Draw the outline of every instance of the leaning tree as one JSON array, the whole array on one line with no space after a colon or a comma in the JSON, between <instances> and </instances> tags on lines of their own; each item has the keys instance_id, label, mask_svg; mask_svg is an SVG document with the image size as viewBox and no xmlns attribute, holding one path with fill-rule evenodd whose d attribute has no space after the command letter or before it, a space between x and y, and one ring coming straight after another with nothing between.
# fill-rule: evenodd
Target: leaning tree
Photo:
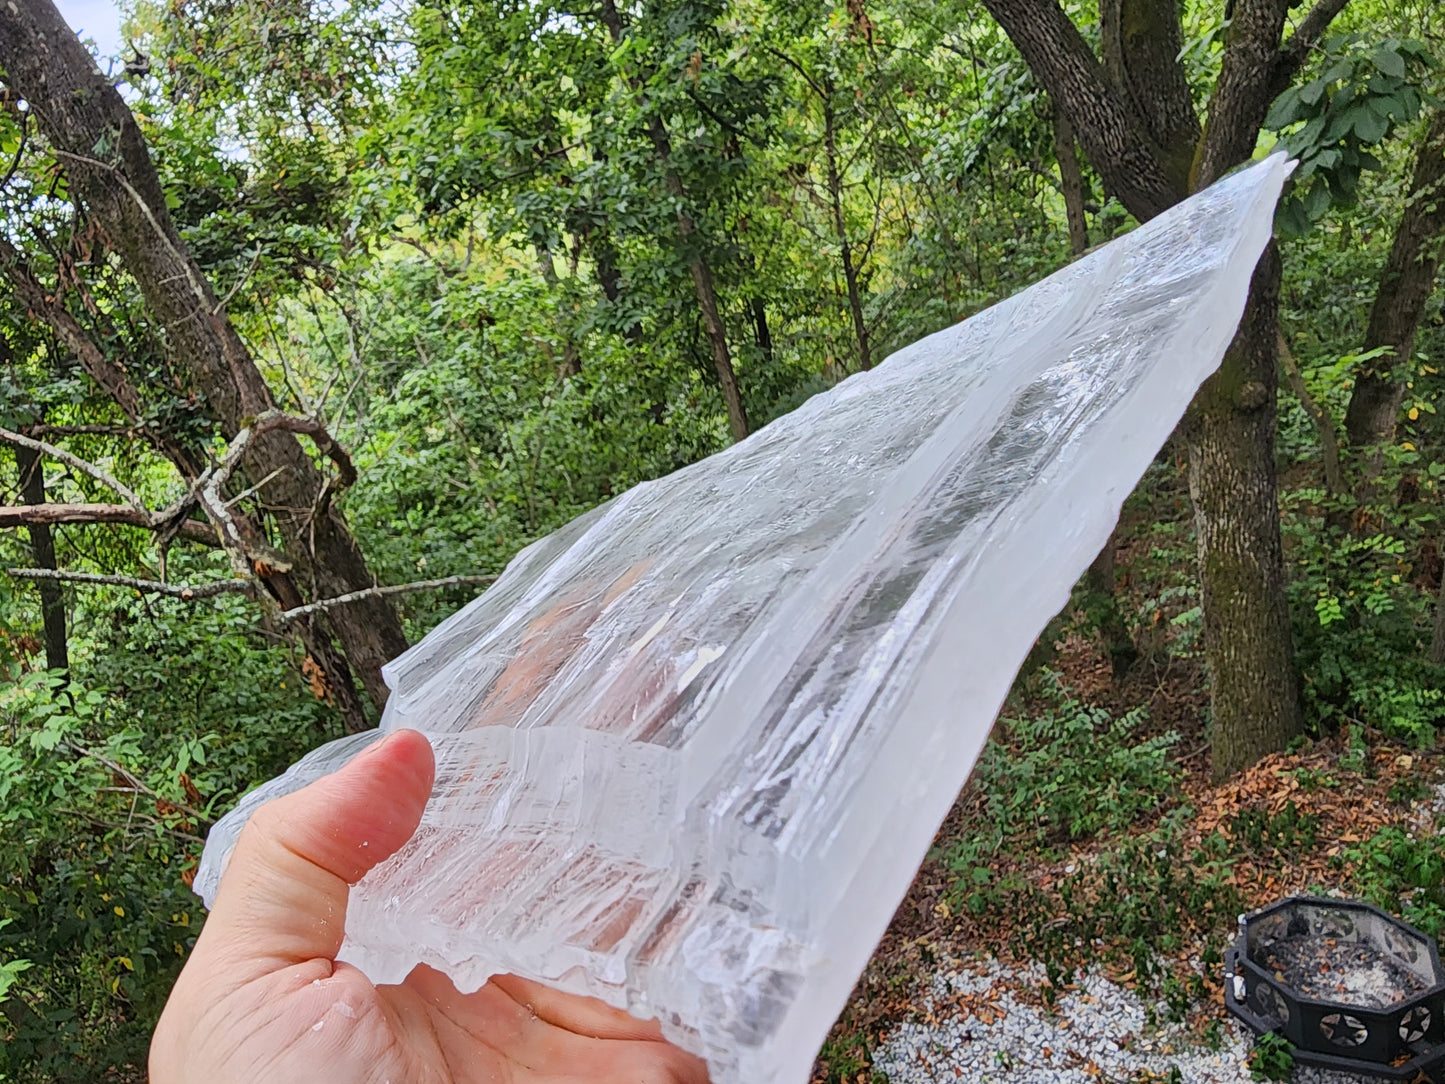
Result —
<instances>
[{"instance_id":1,"label":"leaning tree","mask_svg":"<svg viewBox=\"0 0 1445 1084\"><path fill-rule=\"evenodd\" d=\"M129 423L191 482L190 500L164 517L133 508L122 521L172 533L197 507L209 516L213 540L226 546L237 572L253 578L276 609L296 611L311 602L367 591L375 586L364 558L333 499L350 465L318 421L281 416L269 386L173 221L140 128L127 105L49 0L15 0L0 7L0 74L7 101L21 100L66 180L76 214L90 222L135 283L161 335L168 361L197 397L235 453L231 464L209 463L196 443L149 420L133 379L71 312L62 282L43 283L29 254L16 248L12 234L0 235L0 269L12 292L32 315L48 323L59 341L115 402ZM407 646L398 617L386 598L373 592L349 604L300 615L294 622L352 727L363 719L351 675L355 674L376 706L387 698L379 668ZM227 500L205 499L232 476L245 481L265 510L265 519L243 513ZM305 434L339 467L327 476L297 438ZM280 538L280 552L266 544L268 524Z\"/></svg>"}]
</instances>

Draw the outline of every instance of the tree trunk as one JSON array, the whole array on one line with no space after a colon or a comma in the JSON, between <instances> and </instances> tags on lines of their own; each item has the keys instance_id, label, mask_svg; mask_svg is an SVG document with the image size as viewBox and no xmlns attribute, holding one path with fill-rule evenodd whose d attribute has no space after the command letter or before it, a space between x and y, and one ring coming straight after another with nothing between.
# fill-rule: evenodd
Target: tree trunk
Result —
<instances>
[{"instance_id":1,"label":"tree trunk","mask_svg":"<svg viewBox=\"0 0 1445 1084\"><path fill-rule=\"evenodd\" d=\"M1236 166L1249 160L1258 143L1258 137L1272 100L1269 92L1280 55L1280 43L1291 0L1231 0L1232 15L1218 78L1207 111L1208 120L1196 155L1190 190L1205 188Z\"/></svg>"},{"instance_id":2,"label":"tree trunk","mask_svg":"<svg viewBox=\"0 0 1445 1084\"><path fill-rule=\"evenodd\" d=\"M12 90L27 100L71 182L71 196L101 227L143 294L151 314L165 330L168 351L178 371L185 373L228 438L240 430L246 419L275 406L271 391L171 222L159 181L134 117L49 0L18 0L0 7L0 65ZM363 557L339 512L330 503L321 473L293 434L274 429L253 441L242 468L253 483L271 477L259 495L281 533L288 555L295 564L294 580L319 599L373 586ZM384 705L387 693L379 667L407 647L398 618L387 600L374 598L329 612L328 619L375 705ZM328 678L336 688L346 670L332 659Z\"/></svg>"},{"instance_id":3,"label":"tree trunk","mask_svg":"<svg viewBox=\"0 0 1445 1084\"><path fill-rule=\"evenodd\" d=\"M58 582L42 580L37 583L41 602L47 669L69 671L65 605L61 586ZM46 503L42 457L36 450L17 445L13 448L18 469L22 499L26 505L38 507ZM50 527L43 523L27 524L34 568L57 570L54 543Z\"/></svg>"},{"instance_id":4,"label":"tree trunk","mask_svg":"<svg viewBox=\"0 0 1445 1084\"><path fill-rule=\"evenodd\" d=\"M1272 242L1255 272L1243 321L1220 369L1203 386L1184 423L1190 458L1190 490L1195 512L1213 723L1212 764L1216 779L1238 772L1269 752L1281 749L1302 729L1286 591L1274 463L1277 319L1281 260Z\"/></svg>"},{"instance_id":5,"label":"tree trunk","mask_svg":"<svg viewBox=\"0 0 1445 1084\"><path fill-rule=\"evenodd\" d=\"M1440 265L1440 237L1445 231L1445 109L1433 115L1415 166L1409 201L1400 219L1371 310L1364 345L1365 351L1387 346L1391 352L1357 375L1345 417L1346 434L1352 447L1363 448L1392 439L1407 380L1408 366L1425 305L1434 289ZM1379 472L1379 459L1377 455L1364 465L1367 485Z\"/></svg>"},{"instance_id":6,"label":"tree trunk","mask_svg":"<svg viewBox=\"0 0 1445 1084\"><path fill-rule=\"evenodd\" d=\"M1111 671L1115 678L1123 677L1138 658L1139 652L1118 605L1116 569L1117 533L1111 533L1108 541L1085 573L1086 607L1092 621L1099 631L1111 663Z\"/></svg>"},{"instance_id":7,"label":"tree trunk","mask_svg":"<svg viewBox=\"0 0 1445 1084\"><path fill-rule=\"evenodd\" d=\"M1054 128L1054 147L1060 173L1061 193L1064 199L1071 254L1076 258L1088 249L1088 234L1085 207L1085 192L1083 175L1078 160L1073 129L1063 108L1055 101L1053 110Z\"/></svg>"},{"instance_id":8,"label":"tree trunk","mask_svg":"<svg viewBox=\"0 0 1445 1084\"><path fill-rule=\"evenodd\" d=\"M77 357L86 373L114 399L129 423L155 450L170 460L184 480L192 484L204 469L204 460L187 440L147 422L138 393L121 368L108 359L58 297L46 291L4 236L0 234L0 267L27 308L50 325L60 342ZM349 732L356 732L370 725L345 657L337 649L326 626L309 618L291 624L308 652L326 675L326 684ZM305 602L292 574L275 571L261 580L283 609L293 609ZM232 513L239 531L253 544L263 540L264 531L239 507ZM89 522L132 522L134 511L124 507L103 515L90 514ZM181 536L193 536L201 524L183 526ZM220 544L213 527L205 526L210 532L209 545Z\"/></svg>"},{"instance_id":9,"label":"tree trunk","mask_svg":"<svg viewBox=\"0 0 1445 1084\"><path fill-rule=\"evenodd\" d=\"M1180 17L1182 5L1172 0L1100 0L1100 25L1104 63L1121 97L1129 104L1142 129L1154 145L1161 165L1175 189L1188 190L1190 170L1200 135L1200 127L1179 55L1184 47Z\"/></svg>"},{"instance_id":10,"label":"tree trunk","mask_svg":"<svg viewBox=\"0 0 1445 1084\"><path fill-rule=\"evenodd\" d=\"M1109 190L1141 222L1153 217L1181 200L1187 192L1170 177L1127 102L1108 81L1099 62L1073 23L1055 0L984 0L986 7L1009 36L1042 86L1067 113L1079 143Z\"/></svg>"},{"instance_id":11,"label":"tree trunk","mask_svg":"<svg viewBox=\"0 0 1445 1084\"><path fill-rule=\"evenodd\" d=\"M1276 326L1280 270L1277 250L1272 245L1256 272L1241 328L1219 371L1205 383L1186 417L1191 487L1198 531L1206 652L1210 678L1215 772L1225 775L1286 744L1300 726L1274 469ZM1279 45L1290 0L1232 0L1232 15L1219 77L1208 106L1208 124L1196 147L1186 147L1191 129L1172 50L1177 16L1172 2L1151 15L1150 6L1106 1L1122 87L1112 87L1096 57L1056 0L984 0L1043 86L1066 113L1079 142L1111 192L1141 221L1162 212L1195 187L1207 185L1252 154L1278 78L1296 59ZM1130 26L1152 26L1153 41L1129 43ZM1310 13L1309 41L1316 40L1330 20ZM1192 163L1188 187L1181 187L1178 165L1188 149ZM1161 147L1165 139L1178 139L1178 146Z\"/></svg>"},{"instance_id":12,"label":"tree trunk","mask_svg":"<svg viewBox=\"0 0 1445 1084\"><path fill-rule=\"evenodd\" d=\"M841 260L855 337L858 345L860 369L870 370L873 364L868 330L863 312L858 272L854 262L842 205L842 181L838 170L837 157L835 116L832 102L833 86L831 79L826 79L821 90L824 123L824 143L830 204L836 236L840 246Z\"/></svg>"},{"instance_id":13,"label":"tree trunk","mask_svg":"<svg viewBox=\"0 0 1445 1084\"><path fill-rule=\"evenodd\" d=\"M749 435L750 427L733 368L710 266L698 250L689 256L688 266L694 285L715 369L722 391L733 441L740 441ZM686 245L695 237L695 227L689 215L679 209L677 216L680 236ZM679 200L684 197L680 179L669 169L667 186ZM660 148L659 155L666 153Z\"/></svg>"},{"instance_id":14,"label":"tree trunk","mask_svg":"<svg viewBox=\"0 0 1445 1084\"><path fill-rule=\"evenodd\" d=\"M1440 666L1445 666L1445 574L1442 574L1437 600L1432 639L1428 656L1431 663Z\"/></svg>"},{"instance_id":15,"label":"tree trunk","mask_svg":"<svg viewBox=\"0 0 1445 1084\"><path fill-rule=\"evenodd\" d=\"M774 345L767 317L766 307L762 298L755 296L750 300L750 309L753 316L755 344L765 362L770 364L773 360Z\"/></svg>"},{"instance_id":16,"label":"tree trunk","mask_svg":"<svg viewBox=\"0 0 1445 1084\"><path fill-rule=\"evenodd\" d=\"M731 359L712 272L701 245L695 222L687 210L687 192L672 164L672 150L669 136L661 118L654 116L648 124L648 132L669 193L675 201L677 227L697 299L716 374L720 384L734 441L740 441L749 434L749 425ZM603 0L598 12L614 44L621 44L624 31L622 20L613 0ZM634 90L641 93L641 80L634 82Z\"/></svg>"}]
</instances>

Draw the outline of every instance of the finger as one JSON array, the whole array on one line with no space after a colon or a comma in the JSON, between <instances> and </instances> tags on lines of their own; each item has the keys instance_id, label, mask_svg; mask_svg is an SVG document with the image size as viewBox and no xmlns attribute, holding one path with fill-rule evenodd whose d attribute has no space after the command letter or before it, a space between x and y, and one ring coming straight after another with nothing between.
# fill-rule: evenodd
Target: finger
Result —
<instances>
[{"instance_id":1,"label":"finger","mask_svg":"<svg viewBox=\"0 0 1445 1084\"><path fill-rule=\"evenodd\" d=\"M333 773L297 791L259 807L240 834L195 953L224 951L226 967L233 979L240 982L304 960L333 959L342 942L349 886L401 847L415 831L431 790L435 760L425 736L407 729L388 736Z\"/></svg>"},{"instance_id":2,"label":"finger","mask_svg":"<svg viewBox=\"0 0 1445 1084\"><path fill-rule=\"evenodd\" d=\"M655 1020L642 1021L595 998L563 992L536 982L513 975L497 975L488 983L497 987L532 1014L558 1027L592 1038L632 1040L660 1040L662 1036L660 1024Z\"/></svg>"}]
</instances>

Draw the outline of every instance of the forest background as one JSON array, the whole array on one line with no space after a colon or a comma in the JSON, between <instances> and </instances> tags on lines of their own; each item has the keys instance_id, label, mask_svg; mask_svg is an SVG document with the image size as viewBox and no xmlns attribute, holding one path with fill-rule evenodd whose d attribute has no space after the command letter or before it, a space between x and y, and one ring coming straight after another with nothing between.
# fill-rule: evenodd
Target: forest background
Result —
<instances>
[{"instance_id":1,"label":"forest background","mask_svg":"<svg viewBox=\"0 0 1445 1084\"><path fill-rule=\"evenodd\" d=\"M132 1079L164 996L204 917L188 887L206 828L246 790L324 740L374 724L386 694L378 667L465 602L524 545L616 493L710 454L910 341L977 312L1280 143L1300 159L1234 348L1129 502L1117 533L1035 649L1003 725L925 871L929 915L972 915L975 938L1022 930L1060 983L1088 939L1044 934L1107 915L1118 947L1183 1013L1210 993L1152 962L1219 931L1248 896L1239 863L1263 862L1255 884L1343 884L1437 931L1445 919L1445 852L1404 816L1434 782L1442 716L1441 309L1435 286L1445 225L1442 14L1430 0L1096 0L948 0L536 2L137 0L127 20L128 55L98 71L47 0L16 0L0 25L0 569L0 962L0 1080ZM999 863L1024 840L1041 864L1091 841L1127 855L1131 839L1185 860L1191 880L1126 861L1073 896ZM824 1054L821 1077L853 1080L887 1014L859 1008ZM1331 826L1325 803L1369 793L1384 813L1345 818L1329 869L1304 861ZM1299 798L1241 808L1261 770L1292 781Z\"/></svg>"}]
</instances>

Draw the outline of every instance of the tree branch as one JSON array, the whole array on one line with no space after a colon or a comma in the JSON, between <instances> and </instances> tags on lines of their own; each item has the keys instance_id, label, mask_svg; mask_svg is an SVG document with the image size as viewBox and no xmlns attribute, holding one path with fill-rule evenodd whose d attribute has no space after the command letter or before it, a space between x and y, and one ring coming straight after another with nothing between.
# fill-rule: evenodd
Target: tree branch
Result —
<instances>
[{"instance_id":1,"label":"tree branch","mask_svg":"<svg viewBox=\"0 0 1445 1084\"><path fill-rule=\"evenodd\" d=\"M64 462L101 482L122 497L132 509L144 516L150 515L139 496L104 470L56 446L5 429L0 427L0 439L49 455Z\"/></svg>"},{"instance_id":2,"label":"tree branch","mask_svg":"<svg viewBox=\"0 0 1445 1084\"><path fill-rule=\"evenodd\" d=\"M213 581L194 585L175 585L123 576L103 575L57 570L9 568L5 571L12 577L29 580L48 580L81 583L99 586L120 586L148 593L177 598L183 601L194 601L229 593L253 594L255 589L254 581L237 579Z\"/></svg>"},{"instance_id":3,"label":"tree branch","mask_svg":"<svg viewBox=\"0 0 1445 1084\"><path fill-rule=\"evenodd\" d=\"M34 436L101 435L124 437L135 437L140 427L115 424L89 424L61 425L41 424L26 427L28 435Z\"/></svg>"},{"instance_id":4,"label":"tree branch","mask_svg":"<svg viewBox=\"0 0 1445 1084\"><path fill-rule=\"evenodd\" d=\"M341 489L348 487L356 482L358 476L353 463L348 454L331 436L323 423L313 418L302 418L276 411L266 411L256 417L253 427L257 433L278 429L310 437L320 452L331 460L339 472Z\"/></svg>"},{"instance_id":5,"label":"tree branch","mask_svg":"<svg viewBox=\"0 0 1445 1084\"><path fill-rule=\"evenodd\" d=\"M1345 485L1341 469L1338 440L1333 421L1309 391L1283 332L1279 331L1277 339L1278 358L1292 391L1314 423L1320 436L1326 489L1332 496L1345 493Z\"/></svg>"},{"instance_id":6,"label":"tree branch","mask_svg":"<svg viewBox=\"0 0 1445 1084\"><path fill-rule=\"evenodd\" d=\"M79 523L115 523L135 526L154 531L163 530L168 518L138 511L130 506L101 504L62 504L48 503L39 505L8 506L0 505L0 528ZM182 522L178 531L180 537L214 547L219 545L215 531L205 523L189 519Z\"/></svg>"},{"instance_id":7,"label":"tree branch","mask_svg":"<svg viewBox=\"0 0 1445 1084\"><path fill-rule=\"evenodd\" d=\"M1191 180L1193 190L1205 188L1234 167L1248 160L1256 148L1259 132L1273 99L1269 89L1290 0L1233 0L1233 15L1218 79L1208 105L1206 126Z\"/></svg>"},{"instance_id":8,"label":"tree branch","mask_svg":"<svg viewBox=\"0 0 1445 1084\"><path fill-rule=\"evenodd\" d=\"M498 578L494 575L460 575L440 579L388 586L380 586L320 601L284 611L277 618L284 623L315 613L366 599L452 586L477 585L490 584Z\"/></svg>"},{"instance_id":9,"label":"tree branch","mask_svg":"<svg viewBox=\"0 0 1445 1084\"><path fill-rule=\"evenodd\" d=\"M1288 88L1293 79L1305 62L1310 51L1314 49L1334 19L1348 4L1350 0L1320 0L1300 23L1286 43L1280 49L1272 69L1270 78L1269 95L1271 102Z\"/></svg>"},{"instance_id":10,"label":"tree branch","mask_svg":"<svg viewBox=\"0 0 1445 1084\"><path fill-rule=\"evenodd\" d=\"M1155 217L1187 195L1172 179L1144 132L1138 131L1130 108L1106 79L1103 68L1073 22L1055 0L984 0L985 6L1009 36L1039 83L1065 109L1081 146L1109 189L1140 221Z\"/></svg>"}]
</instances>

